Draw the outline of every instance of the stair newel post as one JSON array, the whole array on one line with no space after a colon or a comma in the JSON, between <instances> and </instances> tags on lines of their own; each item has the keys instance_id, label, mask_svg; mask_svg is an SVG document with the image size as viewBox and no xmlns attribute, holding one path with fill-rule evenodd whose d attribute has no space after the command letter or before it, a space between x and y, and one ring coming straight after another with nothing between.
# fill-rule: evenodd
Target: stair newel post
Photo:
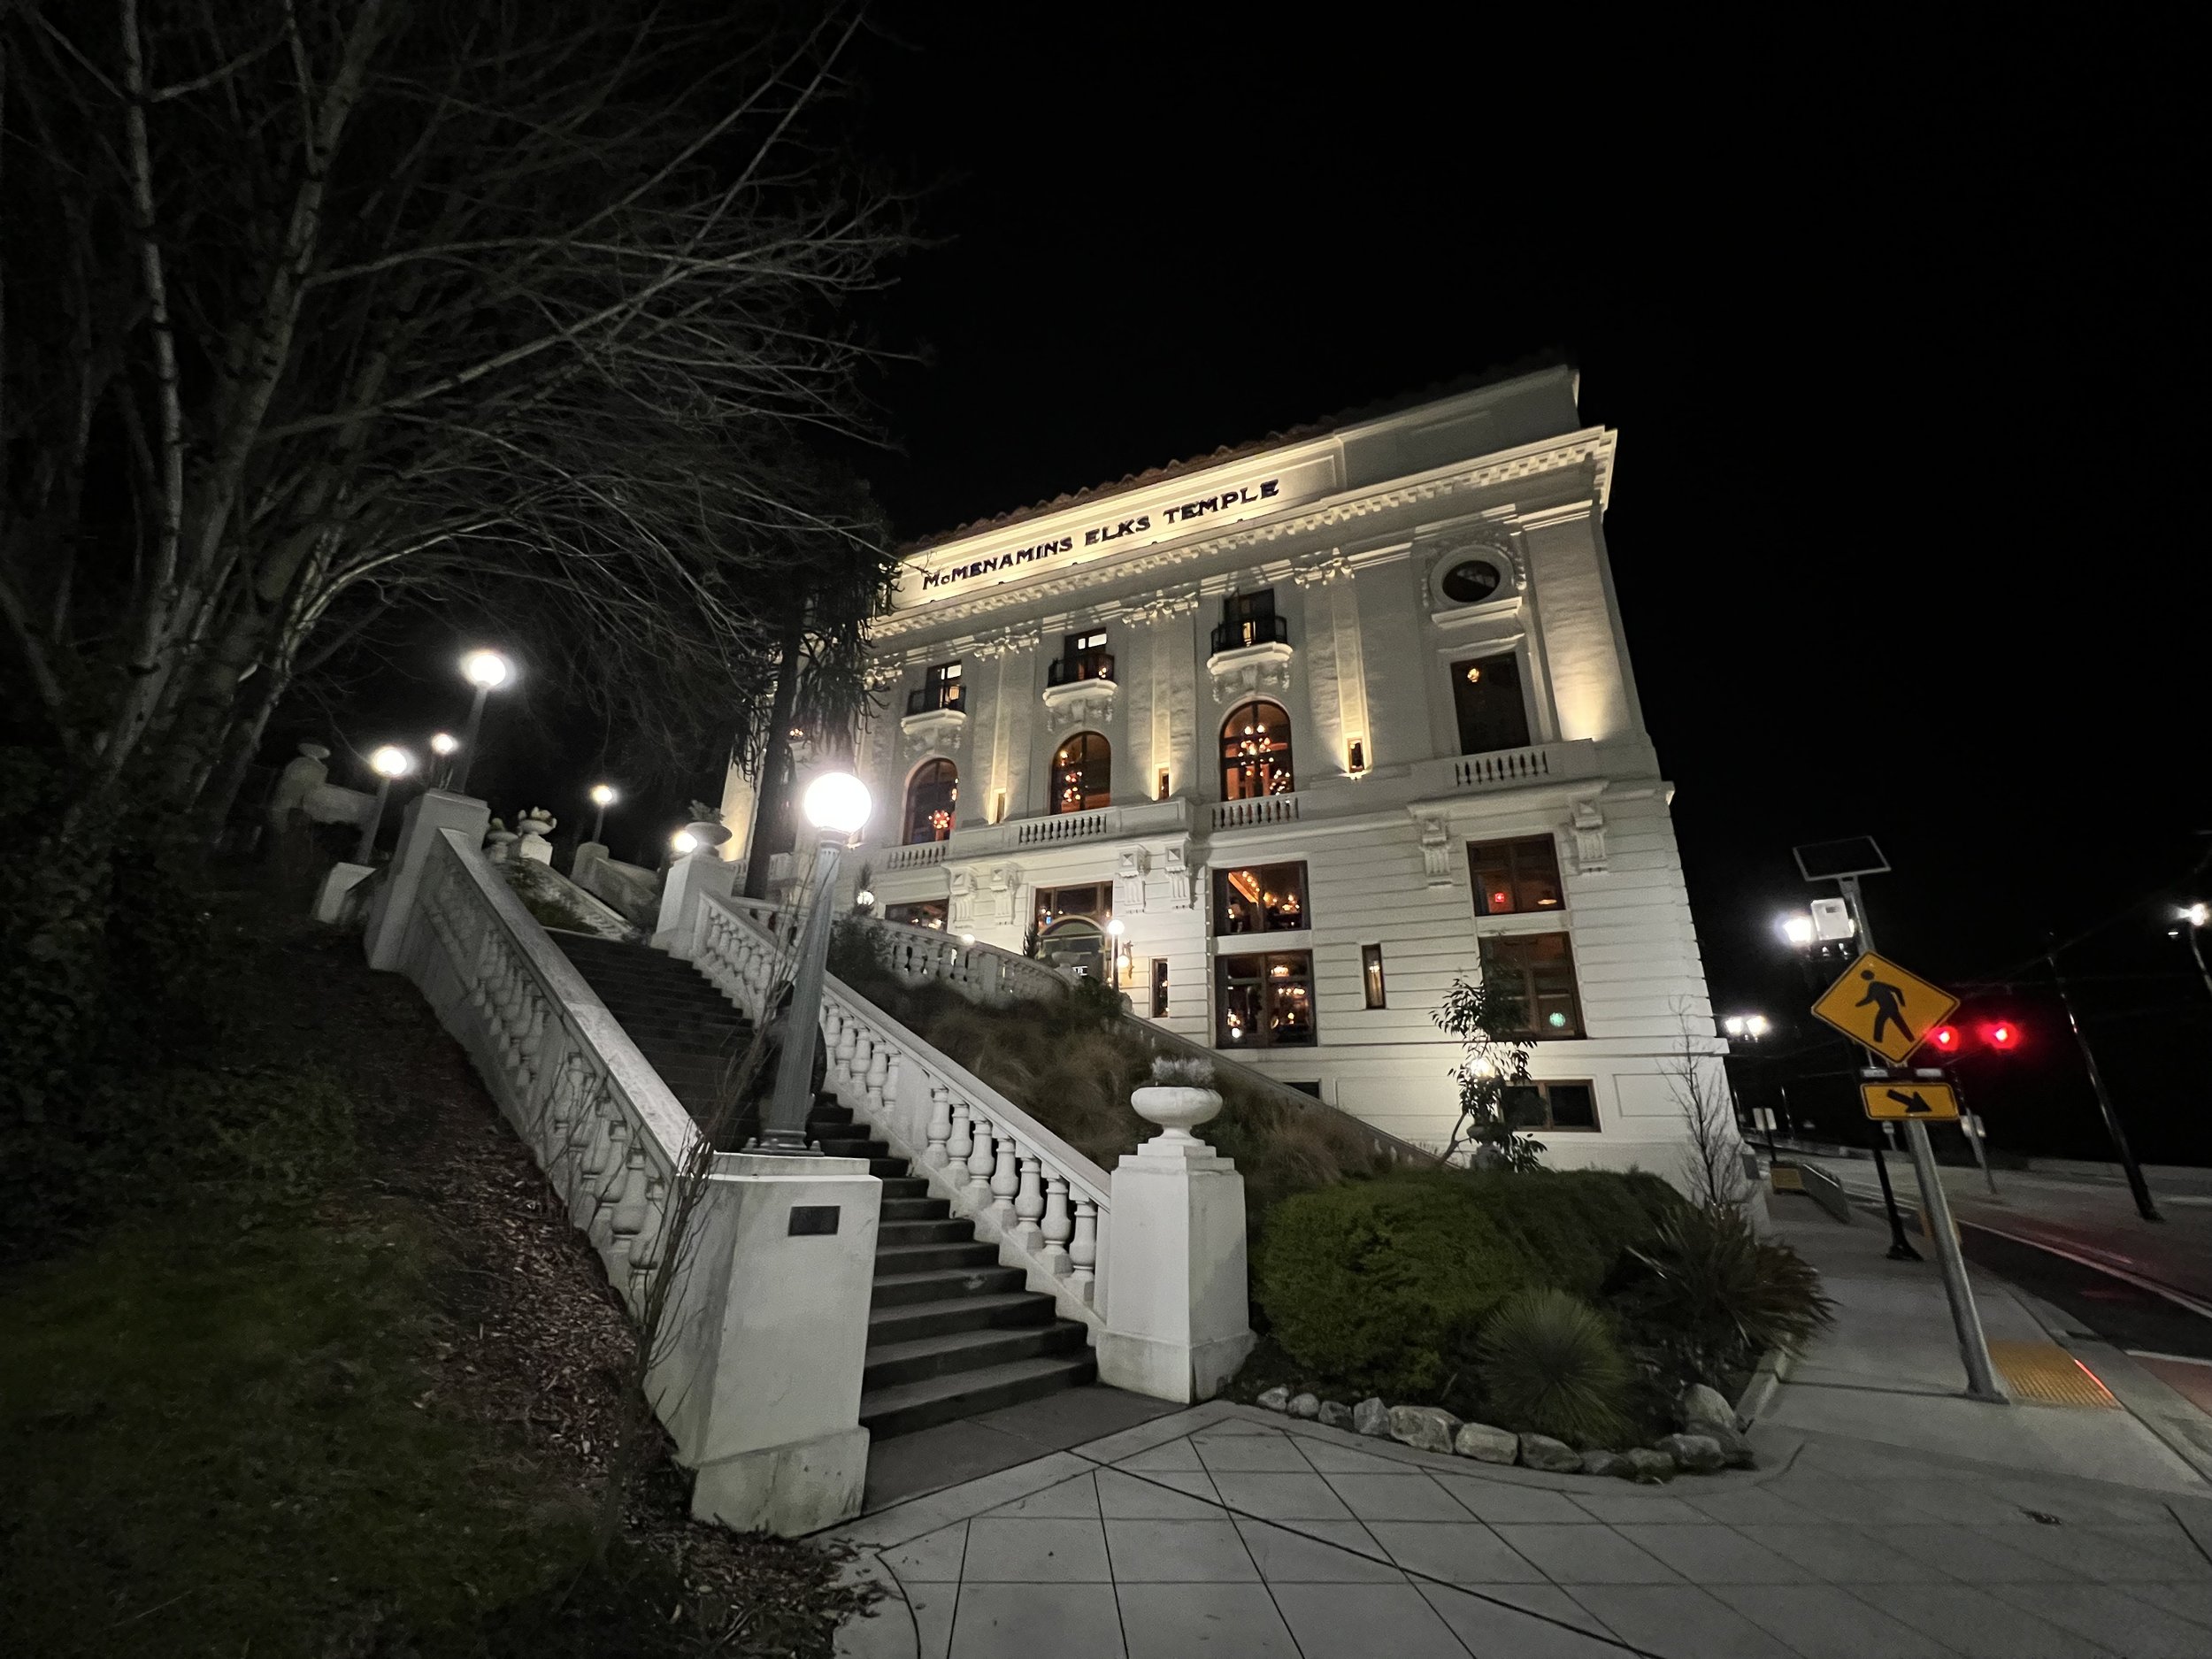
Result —
<instances>
[{"instance_id":1,"label":"stair newel post","mask_svg":"<svg viewBox=\"0 0 2212 1659\"><path fill-rule=\"evenodd\" d=\"M972 1118L974 1138L972 1149L967 1162L969 1179L962 1194L972 1211L979 1219L987 1215L992 1203L991 1179L995 1165L992 1123L981 1111L972 1111Z\"/></svg>"},{"instance_id":2,"label":"stair newel post","mask_svg":"<svg viewBox=\"0 0 2212 1659\"><path fill-rule=\"evenodd\" d=\"M1069 1277L1070 1290L1086 1305L1095 1302L1095 1267L1098 1253L1096 1203L1086 1196L1076 1200L1072 1240L1068 1252L1071 1268Z\"/></svg>"},{"instance_id":3,"label":"stair newel post","mask_svg":"<svg viewBox=\"0 0 2212 1659\"><path fill-rule=\"evenodd\" d=\"M1043 1215L1040 1232L1043 1242L1040 1256L1044 1265L1055 1277L1066 1278L1071 1267L1067 1244L1072 1234L1072 1218L1070 1211L1068 1181L1057 1173L1047 1177Z\"/></svg>"},{"instance_id":4,"label":"stair newel post","mask_svg":"<svg viewBox=\"0 0 2212 1659\"><path fill-rule=\"evenodd\" d=\"M926 1145L922 1161L933 1167L943 1167L948 1162L953 1126L949 1089L941 1084L930 1087L929 1117L926 1131Z\"/></svg>"},{"instance_id":5,"label":"stair newel post","mask_svg":"<svg viewBox=\"0 0 2212 1659\"><path fill-rule=\"evenodd\" d=\"M1018 1247L1033 1255L1041 1246L1043 1235L1040 1222L1044 1210L1041 1158L1024 1150L1019 1156L1019 1186L1013 1209L1017 1222L1014 1237Z\"/></svg>"}]
</instances>

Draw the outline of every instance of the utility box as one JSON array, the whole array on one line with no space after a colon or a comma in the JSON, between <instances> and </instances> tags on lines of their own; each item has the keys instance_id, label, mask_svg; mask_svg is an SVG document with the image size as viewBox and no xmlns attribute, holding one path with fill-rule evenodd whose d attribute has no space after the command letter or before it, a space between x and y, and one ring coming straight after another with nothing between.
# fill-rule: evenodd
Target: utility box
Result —
<instances>
[{"instance_id":1,"label":"utility box","mask_svg":"<svg viewBox=\"0 0 2212 1659\"><path fill-rule=\"evenodd\" d=\"M1810 905L1815 940L1822 942L1848 940L1855 936L1857 930L1847 902L1841 897L1814 900Z\"/></svg>"}]
</instances>

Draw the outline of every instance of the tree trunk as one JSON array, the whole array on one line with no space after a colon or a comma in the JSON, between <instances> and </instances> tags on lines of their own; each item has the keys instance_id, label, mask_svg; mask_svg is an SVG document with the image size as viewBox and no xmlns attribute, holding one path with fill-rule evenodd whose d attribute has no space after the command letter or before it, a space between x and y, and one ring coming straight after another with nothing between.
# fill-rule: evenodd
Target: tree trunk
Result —
<instances>
[{"instance_id":1,"label":"tree trunk","mask_svg":"<svg viewBox=\"0 0 2212 1659\"><path fill-rule=\"evenodd\" d=\"M803 641L803 608L795 610L786 631L778 670L768 741L763 756L757 784L756 811L747 853L744 897L765 899L772 853L788 849L774 844L782 840L789 821L791 755L790 730L795 712Z\"/></svg>"}]
</instances>

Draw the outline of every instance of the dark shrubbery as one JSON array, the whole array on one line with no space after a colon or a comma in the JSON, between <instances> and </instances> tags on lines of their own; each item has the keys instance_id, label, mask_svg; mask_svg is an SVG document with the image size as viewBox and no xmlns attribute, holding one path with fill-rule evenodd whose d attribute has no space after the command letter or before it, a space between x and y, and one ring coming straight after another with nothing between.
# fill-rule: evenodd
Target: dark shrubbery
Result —
<instances>
[{"instance_id":1,"label":"dark shrubbery","mask_svg":"<svg viewBox=\"0 0 2212 1659\"><path fill-rule=\"evenodd\" d=\"M1657 1177L1588 1171L1530 1172L1438 1171L1401 1173L1299 1195L1283 1203L1270 1216L1258 1252L1256 1289L1279 1342L1299 1362L1358 1388L1408 1402L1431 1397L1466 1373L1478 1326L1506 1297L1530 1286L1553 1286L1586 1299L1595 1297L1626 1251L1655 1236L1662 1217L1683 1203Z\"/></svg>"},{"instance_id":2,"label":"dark shrubbery","mask_svg":"<svg viewBox=\"0 0 2212 1659\"><path fill-rule=\"evenodd\" d=\"M1819 1290L1817 1272L1788 1248L1760 1241L1736 1210L1686 1208L1665 1222L1648 1241L1633 1248L1633 1263L1619 1293L1624 1311L1655 1346L1668 1352L1680 1371L1713 1372L1747 1367L1768 1348L1801 1345L1831 1320L1832 1304Z\"/></svg>"},{"instance_id":3,"label":"dark shrubbery","mask_svg":"<svg viewBox=\"0 0 2212 1659\"><path fill-rule=\"evenodd\" d=\"M1549 1435L1578 1447L1616 1446L1633 1432L1630 1406L1632 1373L1608 1320L1598 1310L1564 1291L1549 1287L1522 1291L1503 1303L1483 1326L1476 1346L1477 1371L1486 1411L1497 1424Z\"/></svg>"}]
</instances>

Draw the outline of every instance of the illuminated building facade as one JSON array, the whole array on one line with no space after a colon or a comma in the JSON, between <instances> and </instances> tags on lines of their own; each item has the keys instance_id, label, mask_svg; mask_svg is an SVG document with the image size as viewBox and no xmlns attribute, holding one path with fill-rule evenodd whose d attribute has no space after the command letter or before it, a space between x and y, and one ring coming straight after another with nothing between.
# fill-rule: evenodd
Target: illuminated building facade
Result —
<instances>
[{"instance_id":1,"label":"illuminated building facade","mask_svg":"<svg viewBox=\"0 0 2212 1659\"><path fill-rule=\"evenodd\" d=\"M1702 1052L1717 1048L1658 762L1641 719L1602 535L1617 434L1581 422L1572 373L1561 368L1146 476L972 527L910 549L891 611L872 627L879 713L863 736L858 764L882 806L863 851L881 912L955 932L1096 972L1116 972L1110 922L1120 922L1118 974L1137 1010L1410 1139L1440 1143L1455 1118L1456 1046L1430 1018L1455 974L1503 980L1533 1033L1542 1138L1558 1164L1676 1169L1684 1127L1676 1071L1686 1029Z\"/></svg>"}]
</instances>

